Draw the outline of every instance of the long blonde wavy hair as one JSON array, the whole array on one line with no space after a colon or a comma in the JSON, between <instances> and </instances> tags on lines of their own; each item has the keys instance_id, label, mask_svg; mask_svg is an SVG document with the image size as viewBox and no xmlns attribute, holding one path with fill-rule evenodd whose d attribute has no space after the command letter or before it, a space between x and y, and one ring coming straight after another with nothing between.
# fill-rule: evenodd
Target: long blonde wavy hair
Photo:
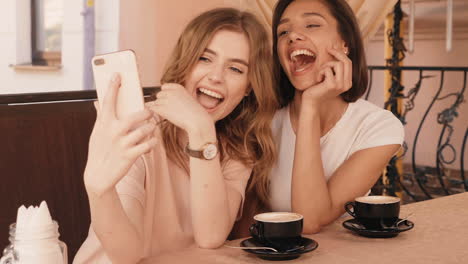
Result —
<instances>
[{"instance_id":1,"label":"long blonde wavy hair","mask_svg":"<svg viewBox=\"0 0 468 264\"><path fill-rule=\"evenodd\" d=\"M269 37L263 25L251 13L229 8L218 8L203 13L192 20L182 33L168 61L160 83L178 83L183 84L186 78L196 64L215 34L220 30L227 30L244 33L248 39L250 48L248 76L251 91L248 96L244 97L234 110L224 118L216 122L217 139L220 144L221 161L225 162L227 157L239 161L248 166L253 166L253 171L248 185L247 192L253 192L262 203L262 207L268 207L269 187L269 182L268 178L270 170L276 160L276 150L270 127L274 112L279 108L273 84L272 68L272 57ZM183 131L166 121L161 127L168 158L188 171L188 157L183 151L184 147L177 136Z\"/></svg>"}]
</instances>

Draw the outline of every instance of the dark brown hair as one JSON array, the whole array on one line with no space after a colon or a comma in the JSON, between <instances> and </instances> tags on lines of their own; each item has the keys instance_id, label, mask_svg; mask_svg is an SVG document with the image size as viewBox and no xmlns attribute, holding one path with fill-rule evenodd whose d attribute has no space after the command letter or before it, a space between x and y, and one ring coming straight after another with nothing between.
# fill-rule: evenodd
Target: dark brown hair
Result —
<instances>
[{"instance_id":1,"label":"dark brown hair","mask_svg":"<svg viewBox=\"0 0 468 264\"><path fill-rule=\"evenodd\" d=\"M368 85L368 76L363 41L361 37L360 29L353 11L345 0L316 0L326 5L330 13L337 20L337 29L341 37L348 47L349 52L348 56L353 63L352 70L352 87L341 95L346 102L353 102L360 98L365 92ZM282 68L279 59L277 49L277 43L278 39L277 30L281 17L285 10L294 0L279 0L274 11L272 24L273 44L273 68L277 81L277 92L280 100L281 106L285 106L289 104L294 97L295 89Z\"/></svg>"}]
</instances>

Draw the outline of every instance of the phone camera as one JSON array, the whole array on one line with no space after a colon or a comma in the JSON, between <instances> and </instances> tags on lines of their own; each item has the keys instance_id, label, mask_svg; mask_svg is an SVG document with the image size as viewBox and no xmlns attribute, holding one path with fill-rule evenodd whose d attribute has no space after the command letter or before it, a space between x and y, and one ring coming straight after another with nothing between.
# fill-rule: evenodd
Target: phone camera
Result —
<instances>
[{"instance_id":1,"label":"phone camera","mask_svg":"<svg viewBox=\"0 0 468 264\"><path fill-rule=\"evenodd\" d=\"M97 66L105 64L105 60L101 58L99 59L94 60L94 64Z\"/></svg>"}]
</instances>

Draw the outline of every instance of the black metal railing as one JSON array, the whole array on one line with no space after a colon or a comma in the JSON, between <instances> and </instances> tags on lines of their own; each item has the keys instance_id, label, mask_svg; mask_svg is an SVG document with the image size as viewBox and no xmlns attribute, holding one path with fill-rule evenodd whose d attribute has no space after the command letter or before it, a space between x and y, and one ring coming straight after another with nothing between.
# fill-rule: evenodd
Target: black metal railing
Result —
<instances>
[{"instance_id":1,"label":"black metal railing","mask_svg":"<svg viewBox=\"0 0 468 264\"><path fill-rule=\"evenodd\" d=\"M404 162L396 162L405 158L408 147L408 142L403 143L404 150L402 154L393 158L388 164L386 172L376 185L377 192L395 195L401 191L408 196L408 202L429 199L443 195L449 195L454 193L468 191L468 181L465 177L464 154L467 143L468 129L466 122L456 126L454 121L460 118L459 107L464 101L464 95L466 90L468 67L405 67L401 66L405 56L406 50L400 29L403 13L401 7L401 0L394 5L392 26L385 31L386 38L392 49L391 57L387 58L385 66L369 66L369 88L364 98L368 99L372 89L375 71L388 71L391 81L391 85L388 90L388 95L384 104L384 108L390 110L403 124L407 126L407 115L417 106L415 101L419 94L427 94L428 91L423 91L425 82L429 79L439 76L439 86L435 94L430 101L421 118L414 137L410 143L412 149L410 166L405 166ZM417 150L420 143L420 136L424 126L431 114L436 114L436 121L441 127L435 152L431 153L435 159L433 166L417 165ZM447 72L462 74L463 80L456 92L450 87L444 86L445 77ZM412 88L406 91L403 85L402 72L419 71L418 79ZM434 105L450 98L454 98L453 102L438 113L433 113L437 111ZM465 133L459 146L453 143L453 135L457 129ZM460 163L458 172L453 169L455 163L458 158ZM426 73L431 71L431 75Z\"/></svg>"},{"instance_id":2,"label":"black metal railing","mask_svg":"<svg viewBox=\"0 0 468 264\"><path fill-rule=\"evenodd\" d=\"M397 67L399 73L413 71L418 71L417 80L411 89L405 89L402 83L398 82L398 89L389 90L389 96L384 103L384 107L391 110L400 120L404 126L408 124L408 114L416 108L416 99L423 94L427 95L431 91L425 89L424 83L433 78L438 78L439 83L434 95L426 96L430 101L427 107L420 118L414 137L411 142L405 142L404 149L412 148L411 154L405 152L398 157L394 158L387 169L387 177L391 178L390 182L395 184L385 184L381 182L381 188L386 189L387 193L394 194L394 187L400 185L409 202L429 199L445 195L468 191L468 181L465 176L464 154L466 149L468 134L468 127L466 123L459 123L455 126L455 121L461 117L466 119L466 114L460 113L459 109L461 104L465 102L467 83L468 67L409 67L387 66L369 66L370 82L370 88L376 71L388 71L393 72ZM439 128L438 137L430 144L436 144L436 151L430 154L434 157L434 165L429 166L417 164L418 147L423 144L420 139L423 128L433 131ZM447 72L454 72L451 74L461 75L462 82L455 87L445 84ZM407 155L411 155L411 163L404 167L403 176L395 167L396 160L402 159ZM463 134L461 144L453 144L453 136L456 131ZM441 106L442 110L437 112L435 105L444 102L450 99L454 101ZM427 125L430 115L438 124ZM402 104L400 109L387 107L391 105L397 105L397 101ZM459 170L453 169L457 160L459 161ZM365 97L368 99L372 89L369 90Z\"/></svg>"}]
</instances>

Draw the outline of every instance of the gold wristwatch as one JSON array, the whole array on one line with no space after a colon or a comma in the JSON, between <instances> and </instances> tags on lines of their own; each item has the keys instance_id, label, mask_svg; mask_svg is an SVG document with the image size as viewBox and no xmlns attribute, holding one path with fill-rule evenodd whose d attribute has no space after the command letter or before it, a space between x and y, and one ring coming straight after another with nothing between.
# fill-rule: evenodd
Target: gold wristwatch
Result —
<instances>
[{"instance_id":1,"label":"gold wristwatch","mask_svg":"<svg viewBox=\"0 0 468 264\"><path fill-rule=\"evenodd\" d=\"M218 151L217 142L213 143L209 142L211 143L207 143L201 147L202 148L198 150L194 150L189 148L189 144L187 144L185 148L185 152L190 156L196 158L207 160L211 160L215 158L218 153Z\"/></svg>"}]
</instances>

